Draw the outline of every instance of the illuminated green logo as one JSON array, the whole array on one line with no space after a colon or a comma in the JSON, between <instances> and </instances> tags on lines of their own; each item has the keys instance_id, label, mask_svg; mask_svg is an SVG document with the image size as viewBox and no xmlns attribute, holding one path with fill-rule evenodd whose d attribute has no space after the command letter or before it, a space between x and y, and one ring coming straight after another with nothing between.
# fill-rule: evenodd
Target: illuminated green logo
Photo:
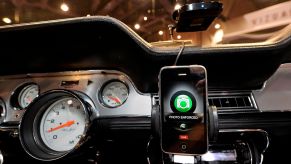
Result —
<instances>
[{"instance_id":1,"label":"illuminated green logo","mask_svg":"<svg viewBox=\"0 0 291 164\"><path fill-rule=\"evenodd\" d=\"M180 95L176 97L174 101L174 105L176 109L180 112L188 112L192 107L192 101L190 97L186 95Z\"/></svg>"}]
</instances>

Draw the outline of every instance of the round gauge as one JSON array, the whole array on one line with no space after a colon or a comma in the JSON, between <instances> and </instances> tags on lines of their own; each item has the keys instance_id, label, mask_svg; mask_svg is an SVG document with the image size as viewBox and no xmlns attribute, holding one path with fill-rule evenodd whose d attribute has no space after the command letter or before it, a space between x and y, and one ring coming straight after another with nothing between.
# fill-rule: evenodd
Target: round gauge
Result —
<instances>
[{"instance_id":1,"label":"round gauge","mask_svg":"<svg viewBox=\"0 0 291 164\"><path fill-rule=\"evenodd\" d=\"M85 129L86 125L86 116L84 108L81 103L77 99L73 98L63 98L57 101L48 107L46 111L42 117L40 123L40 133L42 141L51 149L55 151L68 151L74 148L84 134Z\"/></svg>"},{"instance_id":2,"label":"round gauge","mask_svg":"<svg viewBox=\"0 0 291 164\"><path fill-rule=\"evenodd\" d=\"M20 107L25 108L39 95L39 89L38 85L35 84L31 84L26 86L20 91L18 98L18 102Z\"/></svg>"},{"instance_id":3,"label":"round gauge","mask_svg":"<svg viewBox=\"0 0 291 164\"><path fill-rule=\"evenodd\" d=\"M35 99L28 107L21 120L19 128L19 138L24 149L28 154L37 159L45 161L50 161L58 159L72 153L86 141L87 132L89 128L92 119L96 118L98 115L98 111L93 109L95 109L94 104L90 98L83 93L77 91L57 90L53 90L45 93Z\"/></svg>"},{"instance_id":4,"label":"round gauge","mask_svg":"<svg viewBox=\"0 0 291 164\"><path fill-rule=\"evenodd\" d=\"M127 100L129 93L128 87L123 82L117 81L112 81L108 83L107 83L103 88L101 92L101 99L102 103L108 107L112 107L111 108L120 106L121 105Z\"/></svg>"}]
</instances>

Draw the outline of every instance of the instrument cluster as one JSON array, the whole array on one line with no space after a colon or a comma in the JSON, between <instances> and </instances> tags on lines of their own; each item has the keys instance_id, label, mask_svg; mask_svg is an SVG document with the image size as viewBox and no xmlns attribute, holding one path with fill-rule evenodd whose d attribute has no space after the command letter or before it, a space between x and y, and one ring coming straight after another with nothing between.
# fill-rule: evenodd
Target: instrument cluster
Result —
<instances>
[{"instance_id":1,"label":"instrument cluster","mask_svg":"<svg viewBox=\"0 0 291 164\"><path fill-rule=\"evenodd\" d=\"M130 117L151 116L151 95L139 92L135 87L130 78L121 72L104 70L97 70L95 71L84 71L21 75L15 76L2 76L0 80L0 128L17 127L19 132L19 138L24 149L30 156L38 160L47 161L55 160L63 157L80 147L87 139L89 135L88 132L94 121L99 118Z\"/></svg>"},{"instance_id":2,"label":"instrument cluster","mask_svg":"<svg viewBox=\"0 0 291 164\"><path fill-rule=\"evenodd\" d=\"M37 101L40 96L52 90L77 91L87 95L92 101L96 109L99 113L101 117L145 116L150 116L151 112L151 98L150 94L145 94L138 91L128 76L121 72L109 70L96 70L94 71L59 72L57 73L44 73L8 76L2 76L0 80L0 125L13 124L18 125L22 117L22 116L29 107L32 102Z\"/></svg>"}]
</instances>

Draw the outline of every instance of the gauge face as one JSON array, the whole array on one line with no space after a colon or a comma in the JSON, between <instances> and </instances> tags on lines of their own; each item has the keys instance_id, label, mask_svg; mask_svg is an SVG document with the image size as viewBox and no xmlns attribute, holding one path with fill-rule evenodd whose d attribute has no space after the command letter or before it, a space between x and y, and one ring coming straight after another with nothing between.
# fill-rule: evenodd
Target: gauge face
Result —
<instances>
[{"instance_id":1,"label":"gauge face","mask_svg":"<svg viewBox=\"0 0 291 164\"><path fill-rule=\"evenodd\" d=\"M38 85L34 84L31 84L27 86L22 89L19 94L18 99L18 100L20 107L25 108L39 95L39 89Z\"/></svg>"},{"instance_id":2,"label":"gauge face","mask_svg":"<svg viewBox=\"0 0 291 164\"><path fill-rule=\"evenodd\" d=\"M86 129L86 124L87 116L85 110L80 101L74 98L63 98L57 101L48 107L46 111L41 119L40 124L40 134L41 138L46 146L55 151L68 151L73 149L78 143L84 134Z\"/></svg>"},{"instance_id":3,"label":"gauge face","mask_svg":"<svg viewBox=\"0 0 291 164\"><path fill-rule=\"evenodd\" d=\"M121 105L127 100L128 96L129 93L128 88L125 84L119 81L115 81L108 83L103 89L101 95L102 103L107 106L110 107L117 107Z\"/></svg>"}]
</instances>

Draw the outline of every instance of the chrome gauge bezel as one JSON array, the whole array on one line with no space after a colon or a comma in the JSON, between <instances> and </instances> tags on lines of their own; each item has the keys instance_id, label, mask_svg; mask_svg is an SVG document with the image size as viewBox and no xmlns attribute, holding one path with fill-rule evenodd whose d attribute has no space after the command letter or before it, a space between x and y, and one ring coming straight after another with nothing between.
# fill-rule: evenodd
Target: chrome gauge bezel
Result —
<instances>
[{"instance_id":1,"label":"chrome gauge bezel","mask_svg":"<svg viewBox=\"0 0 291 164\"><path fill-rule=\"evenodd\" d=\"M21 105L21 97L27 90L28 89L32 87L32 86L36 86L38 89L38 96L36 98L39 96L40 92L40 86L36 83L32 82L29 82L22 84L15 89L11 95L10 99L10 103L14 110L21 110L26 108L28 106L25 106ZM35 98L32 100L33 101Z\"/></svg>"},{"instance_id":2,"label":"chrome gauge bezel","mask_svg":"<svg viewBox=\"0 0 291 164\"><path fill-rule=\"evenodd\" d=\"M117 108L121 106L126 103L127 99L129 98L130 90L128 84L124 81L122 81L118 79L115 79L107 81L104 83L103 84L101 88L97 94L97 99L99 100L100 104L101 104L105 107L110 108ZM118 82L124 85L127 89L127 96L125 100L119 105L115 106L111 106L104 102L104 100L103 93L105 88L112 83L114 82Z\"/></svg>"},{"instance_id":3,"label":"chrome gauge bezel","mask_svg":"<svg viewBox=\"0 0 291 164\"><path fill-rule=\"evenodd\" d=\"M4 101L1 97L0 99L0 106L2 106L2 111L0 111L0 122L1 124L4 120L6 115L6 106Z\"/></svg>"},{"instance_id":4,"label":"chrome gauge bezel","mask_svg":"<svg viewBox=\"0 0 291 164\"><path fill-rule=\"evenodd\" d=\"M73 152L77 149L86 141L88 130L92 122L93 116L99 116L95 109L93 101L86 95L82 93L76 91L60 90L54 90L45 93L40 96L34 101L33 101L24 114L20 123L19 130L19 136L22 146L27 153L34 158L43 161L51 161L59 159ZM40 133L40 126L41 120L45 113L52 104L64 98L73 98L80 102L85 113L85 127L84 132L82 136L76 145L71 150L65 151L56 151L51 149L44 143Z\"/></svg>"}]
</instances>

